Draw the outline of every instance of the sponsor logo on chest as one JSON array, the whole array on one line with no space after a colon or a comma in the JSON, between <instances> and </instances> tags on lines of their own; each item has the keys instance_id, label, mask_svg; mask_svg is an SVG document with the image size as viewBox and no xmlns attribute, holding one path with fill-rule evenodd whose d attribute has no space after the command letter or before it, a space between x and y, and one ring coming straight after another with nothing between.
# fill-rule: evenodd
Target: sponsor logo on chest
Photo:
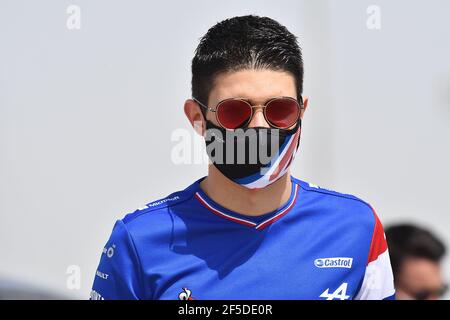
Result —
<instances>
[{"instance_id":1,"label":"sponsor logo on chest","mask_svg":"<svg viewBox=\"0 0 450 320\"><path fill-rule=\"evenodd\" d=\"M345 257L333 257L331 258L319 258L314 260L314 265L318 268L351 268L352 266L353 258Z\"/></svg>"}]
</instances>

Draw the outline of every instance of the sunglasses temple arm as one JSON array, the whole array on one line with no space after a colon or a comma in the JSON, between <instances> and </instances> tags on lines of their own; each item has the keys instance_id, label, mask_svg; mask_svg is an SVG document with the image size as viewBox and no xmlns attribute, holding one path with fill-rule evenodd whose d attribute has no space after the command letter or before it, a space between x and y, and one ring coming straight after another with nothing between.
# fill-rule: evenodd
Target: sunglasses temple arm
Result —
<instances>
[{"instance_id":1,"label":"sunglasses temple arm","mask_svg":"<svg viewBox=\"0 0 450 320\"><path fill-rule=\"evenodd\" d=\"M191 98L201 106L209 111L213 112L217 112L214 109L210 108L201 102L197 99L195 98Z\"/></svg>"}]
</instances>

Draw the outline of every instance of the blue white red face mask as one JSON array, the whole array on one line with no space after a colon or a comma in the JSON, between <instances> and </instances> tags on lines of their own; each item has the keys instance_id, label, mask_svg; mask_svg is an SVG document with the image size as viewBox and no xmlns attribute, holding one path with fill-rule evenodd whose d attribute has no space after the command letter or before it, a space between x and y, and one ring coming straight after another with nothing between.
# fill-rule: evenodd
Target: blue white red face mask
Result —
<instances>
[{"instance_id":1,"label":"blue white red face mask","mask_svg":"<svg viewBox=\"0 0 450 320\"><path fill-rule=\"evenodd\" d=\"M301 118L293 129L287 130L260 127L229 130L222 128L207 120L205 138L207 152L210 160L217 169L226 177L232 181L242 186L252 189L256 189L263 188L273 183L286 174L294 159L295 155L298 150L301 130Z\"/></svg>"}]
</instances>

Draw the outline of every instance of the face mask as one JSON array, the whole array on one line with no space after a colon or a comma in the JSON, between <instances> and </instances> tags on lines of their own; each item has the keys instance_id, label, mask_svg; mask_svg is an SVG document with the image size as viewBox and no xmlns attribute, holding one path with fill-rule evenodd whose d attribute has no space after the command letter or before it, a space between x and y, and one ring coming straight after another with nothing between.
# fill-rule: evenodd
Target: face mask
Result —
<instances>
[{"instance_id":1,"label":"face mask","mask_svg":"<svg viewBox=\"0 0 450 320\"><path fill-rule=\"evenodd\" d=\"M206 122L206 132L205 137L206 147L209 158L215 167L225 176L232 181L250 189L256 189L263 188L273 183L283 176L288 170L293 161L298 148L301 130L301 118L293 129L285 130L259 127L228 130L218 126L208 120Z\"/></svg>"}]
</instances>

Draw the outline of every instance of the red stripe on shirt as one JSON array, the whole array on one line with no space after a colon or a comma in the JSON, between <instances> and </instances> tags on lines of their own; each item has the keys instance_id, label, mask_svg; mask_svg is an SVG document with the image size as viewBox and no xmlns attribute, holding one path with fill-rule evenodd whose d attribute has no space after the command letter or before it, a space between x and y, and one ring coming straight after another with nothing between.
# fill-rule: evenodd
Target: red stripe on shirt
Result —
<instances>
[{"instance_id":1,"label":"red stripe on shirt","mask_svg":"<svg viewBox=\"0 0 450 320\"><path fill-rule=\"evenodd\" d=\"M387 243L385 238L384 231L383 227L374 209L372 208L373 213L375 218L375 224L371 243L368 260L367 265L371 262L377 260L378 256L385 252L387 249Z\"/></svg>"}]
</instances>

